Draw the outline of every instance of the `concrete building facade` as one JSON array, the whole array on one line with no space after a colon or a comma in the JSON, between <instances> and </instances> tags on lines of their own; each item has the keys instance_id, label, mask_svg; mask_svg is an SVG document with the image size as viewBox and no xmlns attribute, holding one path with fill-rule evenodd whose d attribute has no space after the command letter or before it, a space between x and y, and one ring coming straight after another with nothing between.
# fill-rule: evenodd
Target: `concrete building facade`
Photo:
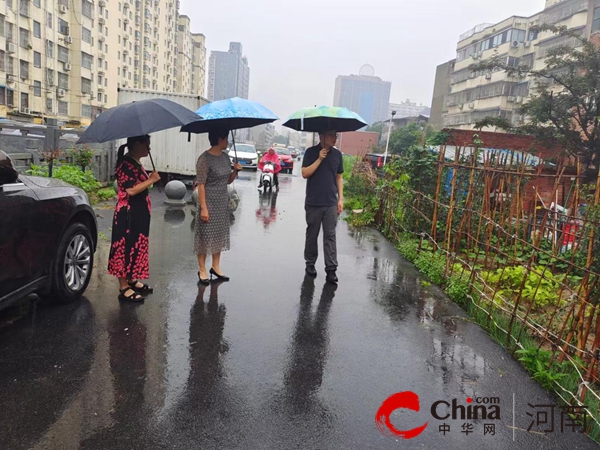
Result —
<instances>
[{"instance_id":1,"label":"concrete building facade","mask_svg":"<svg viewBox=\"0 0 600 450\"><path fill-rule=\"evenodd\" d=\"M504 71L492 71L474 72L468 68L472 64L499 56L505 59L506 64L513 66L525 66L536 69L544 68L549 49L562 45L576 47L578 40L571 38L558 37L549 32L539 33L532 30L535 25L550 24L567 27L589 37L600 25L599 14L600 0L547 0L543 11L531 17L513 16L497 24L483 24L462 35L457 46L457 55L447 88L443 89L444 80L449 77L446 70L439 70L436 79L436 94L434 94L434 111L434 116L440 114L440 96L443 91L449 91L444 100L444 108L442 108L442 126L463 129L473 129L476 122L488 116L502 117L517 125L522 123L525 119L517 113L518 108L535 92L534 82L526 76L518 76L508 77Z\"/></svg>"},{"instance_id":2,"label":"concrete building facade","mask_svg":"<svg viewBox=\"0 0 600 450\"><path fill-rule=\"evenodd\" d=\"M336 80L333 105L337 107L345 107L358 114L370 125L389 119L389 111L391 87L391 82L387 82L376 76L362 72L360 75L338 76Z\"/></svg>"},{"instance_id":3,"label":"concrete building facade","mask_svg":"<svg viewBox=\"0 0 600 450\"><path fill-rule=\"evenodd\" d=\"M451 93L450 78L454 71L455 59L437 66L431 109L429 124L437 131L441 130L444 126L443 115L448 112L445 104L446 96Z\"/></svg>"},{"instance_id":4,"label":"concrete building facade","mask_svg":"<svg viewBox=\"0 0 600 450\"><path fill-rule=\"evenodd\" d=\"M49 117L70 126L87 125L102 111L117 104L119 87L161 90L172 92L190 92L194 77L178 80L176 60L178 45L179 2L166 0L25 0L0 0L0 86L0 116L24 121L42 123Z\"/></svg>"},{"instance_id":5,"label":"concrete building facade","mask_svg":"<svg viewBox=\"0 0 600 450\"><path fill-rule=\"evenodd\" d=\"M388 119L394 110L396 113L395 118L413 117L418 116L423 113L427 111L429 107L422 104L418 105L414 102L411 102L409 98L405 102L399 103L389 103Z\"/></svg>"},{"instance_id":6,"label":"concrete building facade","mask_svg":"<svg viewBox=\"0 0 600 450\"><path fill-rule=\"evenodd\" d=\"M208 96L209 100L214 101L237 97L248 99L249 93L250 70L248 60L243 54L243 47L241 43L237 42L231 42L227 52L221 51L213 51L210 56L209 63Z\"/></svg>"}]
</instances>

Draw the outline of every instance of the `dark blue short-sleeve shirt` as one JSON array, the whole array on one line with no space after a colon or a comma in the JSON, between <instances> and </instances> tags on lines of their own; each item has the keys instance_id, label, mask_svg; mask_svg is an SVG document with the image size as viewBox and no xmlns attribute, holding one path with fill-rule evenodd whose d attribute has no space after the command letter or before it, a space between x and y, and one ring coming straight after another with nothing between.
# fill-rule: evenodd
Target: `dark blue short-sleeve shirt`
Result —
<instances>
[{"instance_id":1,"label":"dark blue short-sleeve shirt","mask_svg":"<svg viewBox=\"0 0 600 450\"><path fill-rule=\"evenodd\" d=\"M330 151L326 158L322 162L313 175L307 179L306 198L305 204L308 206L319 206L328 207L337 205L338 201L338 193L336 181L338 174L344 173L343 164L343 158L342 154L338 149L334 147ZM322 148L320 144L306 150L303 161L302 167L309 167L317 161Z\"/></svg>"}]
</instances>

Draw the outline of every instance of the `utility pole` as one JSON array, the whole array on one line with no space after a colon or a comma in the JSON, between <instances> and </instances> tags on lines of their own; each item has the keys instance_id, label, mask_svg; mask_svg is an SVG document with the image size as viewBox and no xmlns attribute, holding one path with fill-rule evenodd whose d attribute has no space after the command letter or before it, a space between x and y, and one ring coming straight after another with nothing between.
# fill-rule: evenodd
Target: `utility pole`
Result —
<instances>
[{"instance_id":1,"label":"utility pole","mask_svg":"<svg viewBox=\"0 0 600 450\"><path fill-rule=\"evenodd\" d=\"M384 158L384 167L387 162L387 158L388 154L389 144L391 132L391 130L393 118L396 114L396 111L392 111L391 116L389 122L388 138L387 139L386 148Z\"/></svg>"}]
</instances>

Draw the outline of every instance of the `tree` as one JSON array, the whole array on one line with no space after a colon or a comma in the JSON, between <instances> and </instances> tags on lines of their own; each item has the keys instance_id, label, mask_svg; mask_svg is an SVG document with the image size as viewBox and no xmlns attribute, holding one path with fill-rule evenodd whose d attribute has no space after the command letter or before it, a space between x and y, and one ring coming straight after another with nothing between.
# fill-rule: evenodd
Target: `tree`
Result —
<instances>
[{"instance_id":1,"label":"tree","mask_svg":"<svg viewBox=\"0 0 600 450\"><path fill-rule=\"evenodd\" d=\"M425 139L433 131L432 127L428 125L424 127L416 123L411 123L406 126L393 131L390 137L390 152L400 155L404 153L414 145L422 144L424 139L423 134L425 134Z\"/></svg>"},{"instance_id":2,"label":"tree","mask_svg":"<svg viewBox=\"0 0 600 450\"><path fill-rule=\"evenodd\" d=\"M529 76L533 80L534 92L530 99L520 107L518 113L526 118L524 125L516 126L503 118L486 118L475 125L478 129L491 126L508 131L533 135L543 143L553 147L562 146L569 155L579 155L588 169L596 173L600 154L600 48L578 32L567 28L548 25L537 26L538 32L549 31L561 38L577 45L561 45L547 51L544 69L536 70L522 65L515 67L508 66L506 58L497 58L470 66L472 71L481 71L504 70L508 76L519 77Z\"/></svg>"},{"instance_id":3,"label":"tree","mask_svg":"<svg viewBox=\"0 0 600 450\"><path fill-rule=\"evenodd\" d=\"M281 135L277 135L274 139L274 143L288 145L289 141L289 137L287 136Z\"/></svg>"},{"instance_id":4,"label":"tree","mask_svg":"<svg viewBox=\"0 0 600 450\"><path fill-rule=\"evenodd\" d=\"M378 122L366 128L366 131L371 132L376 132L380 134L381 135L383 135L384 131L384 122ZM386 133L387 131L387 126L386 128Z\"/></svg>"}]
</instances>

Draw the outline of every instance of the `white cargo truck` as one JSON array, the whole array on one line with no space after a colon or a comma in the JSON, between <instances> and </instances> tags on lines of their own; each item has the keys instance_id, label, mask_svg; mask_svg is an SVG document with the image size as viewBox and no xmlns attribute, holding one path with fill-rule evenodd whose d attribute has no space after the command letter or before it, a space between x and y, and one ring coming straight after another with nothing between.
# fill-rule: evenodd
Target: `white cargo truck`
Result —
<instances>
[{"instance_id":1,"label":"white cargo truck","mask_svg":"<svg viewBox=\"0 0 600 450\"><path fill-rule=\"evenodd\" d=\"M192 134L188 143L188 133L180 133L180 127L151 134L151 151L156 168L161 174L166 175L171 179L193 179L196 175L196 162L201 153L210 148L207 134ZM157 91L125 88L120 88L118 94L118 105L122 104L154 98L165 98L195 111L210 101L200 96ZM148 157L141 161L146 169L152 169L152 165Z\"/></svg>"}]
</instances>

